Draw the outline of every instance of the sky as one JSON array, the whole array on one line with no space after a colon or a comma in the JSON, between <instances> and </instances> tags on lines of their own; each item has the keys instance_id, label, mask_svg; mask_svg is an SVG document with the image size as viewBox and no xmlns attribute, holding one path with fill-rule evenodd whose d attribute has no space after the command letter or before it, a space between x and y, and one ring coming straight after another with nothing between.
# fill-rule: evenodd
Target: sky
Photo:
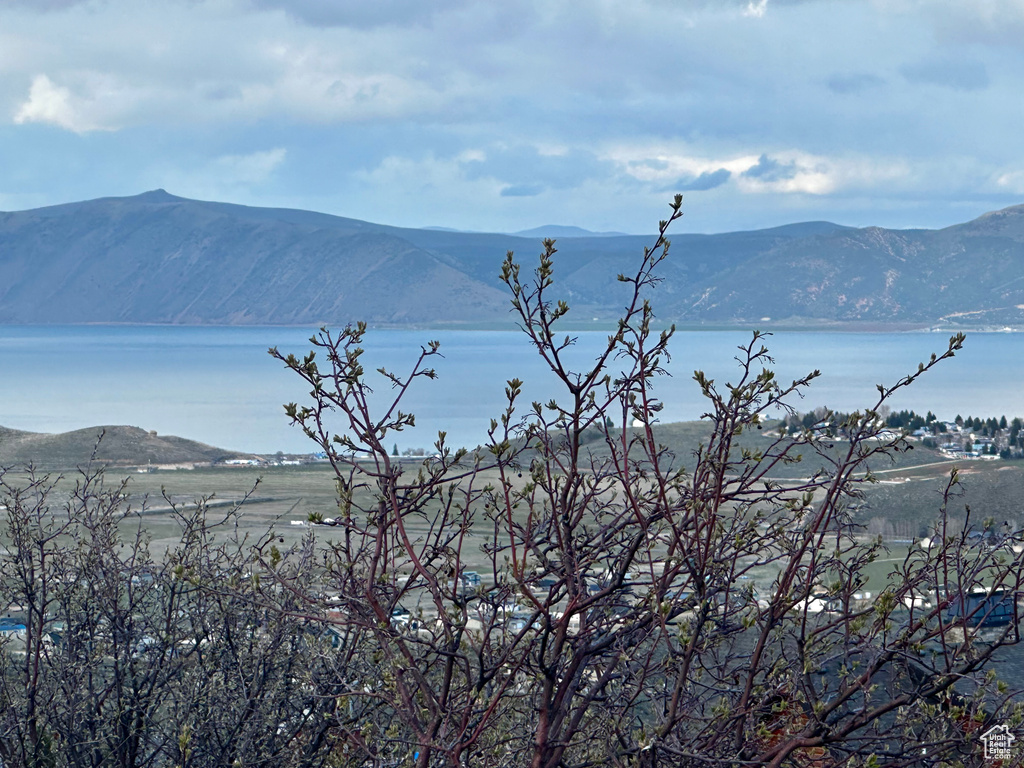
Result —
<instances>
[{"instance_id":1,"label":"sky","mask_svg":"<svg viewBox=\"0 0 1024 768\"><path fill-rule=\"evenodd\" d=\"M393 225L510 232L546 224L574 225L596 231L651 232L676 191L683 194L685 215L675 232L723 232L820 219L855 226L942 228L1024 200L1024 0L215 0L0 0L0 209L9 211L162 188L178 196L262 206L303 208Z\"/></svg>"}]
</instances>

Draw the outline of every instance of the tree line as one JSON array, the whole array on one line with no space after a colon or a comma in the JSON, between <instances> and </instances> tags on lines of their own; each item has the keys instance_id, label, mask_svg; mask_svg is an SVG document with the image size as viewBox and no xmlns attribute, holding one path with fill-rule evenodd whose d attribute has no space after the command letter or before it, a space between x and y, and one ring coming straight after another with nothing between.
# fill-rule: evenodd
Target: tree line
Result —
<instances>
[{"instance_id":1,"label":"tree line","mask_svg":"<svg viewBox=\"0 0 1024 768\"><path fill-rule=\"evenodd\" d=\"M1024 437L1020 434L1024 423L1019 416L1009 421L1006 416L982 418L957 414L952 423L960 429L984 437L993 437L1005 434L1009 446L1024 447ZM912 410L904 409L896 411L883 409L880 418L888 429L900 429L912 432L926 427L935 436L948 433L948 425L929 410L924 416ZM820 407L806 412L797 412L785 415L782 420L787 430L792 433L805 429L836 430L838 426L849 419L851 414Z\"/></svg>"}]
</instances>

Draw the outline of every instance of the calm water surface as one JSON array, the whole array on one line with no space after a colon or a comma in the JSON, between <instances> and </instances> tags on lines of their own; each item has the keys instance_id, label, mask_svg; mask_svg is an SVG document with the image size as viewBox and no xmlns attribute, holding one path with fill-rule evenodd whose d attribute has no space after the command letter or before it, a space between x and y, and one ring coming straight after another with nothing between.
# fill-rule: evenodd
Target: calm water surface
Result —
<instances>
[{"instance_id":1,"label":"calm water surface","mask_svg":"<svg viewBox=\"0 0 1024 768\"><path fill-rule=\"evenodd\" d=\"M311 452L315 447L283 416L282 403L309 399L301 381L266 353L271 345L298 355L307 351L312 330L274 327L227 328L64 326L0 326L0 425L33 431L56 432L105 424L130 424L238 450ZM417 414L417 428L395 436L400 448L430 446L439 429L446 429L451 442L474 445L485 438L488 421L502 410L505 380L517 376L526 382L524 403L560 396L555 381L520 333L495 331L386 331L370 331L365 339L367 371L382 365L398 373L410 367L423 344L438 338L444 358L434 360L439 379L418 381L403 409ZM768 339L780 379L788 381L818 367L823 373L800 406L802 411L821 405L847 410L874 403L876 383L892 383L930 355L944 351L949 334L929 333L877 334L786 331ZM893 407L931 410L944 419L961 415L1024 415L1024 338L1017 334L969 334L965 349L892 402ZM677 332L672 347L671 376L658 380L655 393L665 402L663 421L696 419L706 408L691 375L698 368L723 381L736 377L735 348L751 336L740 331ZM581 333L575 358L582 366L606 342L606 333ZM378 395L386 395L390 385L373 372Z\"/></svg>"}]
</instances>

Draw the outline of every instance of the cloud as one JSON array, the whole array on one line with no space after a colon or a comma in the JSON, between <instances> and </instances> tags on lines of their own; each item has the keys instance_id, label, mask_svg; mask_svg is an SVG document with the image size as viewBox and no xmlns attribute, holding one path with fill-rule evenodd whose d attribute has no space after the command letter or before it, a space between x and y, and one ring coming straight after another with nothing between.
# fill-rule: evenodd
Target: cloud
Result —
<instances>
[{"instance_id":1,"label":"cloud","mask_svg":"<svg viewBox=\"0 0 1024 768\"><path fill-rule=\"evenodd\" d=\"M1024 194L1024 171L1011 171L998 174L994 180L996 186L1012 194Z\"/></svg>"},{"instance_id":2,"label":"cloud","mask_svg":"<svg viewBox=\"0 0 1024 768\"><path fill-rule=\"evenodd\" d=\"M712 172L704 171L699 176L681 179L673 188L677 191L707 191L723 185L728 181L732 174L728 169L722 168Z\"/></svg>"},{"instance_id":3,"label":"cloud","mask_svg":"<svg viewBox=\"0 0 1024 768\"><path fill-rule=\"evenodd\" d=\"M756 18L760 18L764 16L767 10L768 0L749 0L746 5L743 11L743 15Z\"/></svg>"},{"instance_id":4,"label":"cloud","mask_svg":"<svg viewBox=\"0 0 1024 768\"><path fill-rule=\"evenodd\" d=\"M270 150L255 152L243 155L227 155L217 158L215 162L218 175L222 177L226 183L241 184L256 184L264 182L286 160L287 152L286 148L275 148Z\"/></svg>"},{"instance_id":5,"label":"cloud","mask_svg":"<svg viewBox=\"0 0 1024 768\"><path fill-rule=\"evenodd\" d=\"M78 133L94 130L100 127L84 116L77 102L68 88L57 85L45 73L33 77L27 100L17 110L13 119L16 124L39 123L54 125Z\"/></svg>"},{"instance_id":6,"label":"cloud","mask_svg":"<svg viewBox=\"0 0 1024 768\"><path fill-rule=\"evenodd\" d=\"M513 230L552 220L600 229L637 230L670 189L690 192L686 224L703 230L824 216L854 204L895 222L903 199L930 199L960 200L972 194L1007 195L1016 187L1017 158L1024 156L1017 106L1024 79L1019 60L1024 40L1000 29L1024 30L1024 0L845 0L841 2L762 0L546 0L437 0L0 0L0 113L7 119L0 154L10 191L51 195L54 201L164 187L176 192L308 206L376 220ZM416 192L414 212L397 212L393 201L410 189ZM502 221L535 212L540 221ZM948 209L935 202L929 222ZM962 175L973 166L984 180Z\"/></svg>"},{"instance_id":7,"label":"cloud","mask_svg":"<svg viewBox=\"0 0 1024 768\"><path fill-rule=\"evenodd\" d=\"M224 124L264 119L335 123L399 120L412 116L451 114L453 102L475 87L457 73L447 78L447 64L426 66L431 44L423 30L310 29L274 13L258 12L236 0L220 2L108 1L54 6L56 12L42 15L21 5L4 14L0 42L0 108L20 123L47 123L78 132L149 125ZM9 83L25 82L25 92L16 98Z\"/></svg>"},{"instance_id":8,"label":"cloud","mask_svg":"<svg viewBox=\"0 0 1024 768\"><path fill-rule=\"evenodd\" d=\"M1024 45L1024 4L1019 0L960 0L956 2L920 2L916 0L906 0L895 4L904 14L911 15L931 26L937 38L945 44L960 43L1006 46L1019 49Z\"/></svg>"},{"instance_id":9,"label":"cloud","mask_svg":"<svg viewBox=\"0 0 1024 768\"><path fill-rule=\"evenodd\" d=\"M742 173L744 177L757 179L766 182L775 182L794 178L797 173L795 160L787 163L781 163L777 160L770 157L766 154L761 154L756 164L752 166Z\"/></svg>"},{"instance_id":10,"label":"cloud","mask_svg":"<svg viewBox=\"0 0 1024 768\"><path fill-rule=\"evenodd\" d=\"M622 173L644 184L644 188L665 191L708 191L725 187L726 183L732 181L728 188L745 195L792 194L823 196L844 192L873 191L879 183L891 184L894 179L906 177L909 173L905 163L892 159L877 162L869 157L831 158L793 150L756 155L744 154L732 157L699 157L672 147L619 146L607 153L619 166Z\"/></svg>"},{"instance_id":11,"label":"cloud","mask_svg":"<svg viewBox=\"0 0 1024 768\"><path fill-rule=\"evenodd\" d=\"M986 89L991 83L986 66L981 61L954 59L930 59L901 67L900 72L909 82L939 86L962 91L974 91Z\"/></svg>"},{"instance_id":12,"label":"cloud","mask_svg":"<svg viewBox=\"0 0 1024 768\"><path fill-rule=\"evenodd\" d=\"M260 9L281 10L303 23L319 27L342 26L358 28L370 28L380 26L408 26L426 23L438 13L448 8L465 5L465 0L434 0L427 2L420 0L374 0L370 2L363 0L252 0L253 6Z\"/></svg>"},{"instance_id":13,"label":"cloud","mask_svg":"<svg viewBox=\"0 0 1024 768\"><path fill-rule=\"evenodd\" d=\"M694 190L720 189L729 181L728 190L748 194L770 193L823 195L830 194L867 194L881 189L892 190L894 183L912 183L918 181L912 166L903 158L891 156L877 157L853 153L831 156L792 149L759 154L745 153L732 156L700 156L687 144L622 144L607 148L604 156L617 165L621 174L629 176L648 190L680 190L680 185L690 184Z\"/></svg>"},{"instance_id":14,"label":"cloud","mask_svg":"<svg viewBox=\"0 0 1024 768\"><path fill-rule=\"evenodd\" d=\"M679 189L680 184L691 184L709 189L718 186L734 174L741 173L756 162L756 156L742 155L735 157L704 157L694 154L689 146L620 144L608 147L601 157L616 166L619 174L654 189Z\"/></svg>"},{"instance_id":15,"label":"cloud","mask_svg":"<svg viewBox=\"0 0 1024 768\"><path fill-rule=\"evenodd\" d=\"M0 8L7 7L23 8L29 10L40 12L60 11L71 7L89 2L89 0L0 0Z\"/></svg>"},{"instance_id":16,"label":"cloud","mask_svg":"<svg viewBox=\"0 0 1024 768\"><path fill-rule=\"evenodd\" d=\"M351 188L348 194L349 204L337 211L342 215L376 221L382 220L381 209L394 207L394 200L415 202L411 205L398 205L406 214L399 223L393 217L387 222L410 226L438 225L485 231L501 231L505 211L538 208L550 212L549 195L541 194L544 185L536 183L508 184L492 176L478 174L476 164L488 153L475 149L450 155L425 154L417 157L395 154L387 156L370 168L354 172L348 178ZM544 218L538 210L537 218L527 213L513 222L512 231L536 226ZM576 224L572 217L561 215L559 220ZM575 199L573 195L562 195L563 201Z\"/></svg>"},{"instance_id":17,"label":"cloud","mask_svg":"<svg viewBox=\"0 0 1024 768\"><path fill-rule=\"evenodd\" d=\"M503 187L500 192L500 197L532 197L541 194L544 190L543 185L531 184L522 184Z\"/></svg>"},{"instance_id":18,"label":"cloud","mask_svg":"<svg viewBox=\"0 0 1024 768\"><path fill-rule=\"evenodd\" d=\"M748 194L795 194L815 196L881 194L892 193L898 184L913 183L915 174L907 162L899 158L856 156L828 157L795 151L777 152L774 156L763 154L736 178L738 190Z\"/></svg>"},{"instance_id":19,"label":"cloud","mask_svg":"<svg viewBox=\"0 0 1024 768\"><path fill-rule=\"evenodd\" d=\"M468 179L489 178L505 184L503 196L523 196L527 193L520 190L538 190L529 192L532 196L544 188L557 189L568 189L576 187L589 178L605 177L614 172L613 166L597 157L593 152L584 149L560 147L545 147L534 144L519 143L514 145L500 144L490 146L479 152L466 162L465 171Z\"/></svg>"},{"instance_id":20,"label":"cloud","mask_svg":"<svg viewBox=\"0 0 1024 768\"><path fill-rule=\"evenodd\" d=\"M279 186L283 170L288 168L289 151L284 146L247 152L224 154L196 162L170 162L164 157L146 158L148 164L141 168L139 175L146 180L126 192L133 195L146 187L161 187L178 196L195 199L236 202L249 205L259 205L261 195ZM140 147L134 147L136 153Z\"/></svg>"},{"instance_id":21,"label":"cloud","mask_svg":"<svg viewBox=\"0 0 1024 768\"><path fill-rule=\"evenodd\" d=\"M742 192L757 194L770 193L824 195L834 193L840 186L840 175L834 165L825 159L796 153L789 153L789 158L782 161L764 154L760 155L757 161L738 176L737 185Z\"/></svg>"},{"instance_id":22,"label":"cloud","mask_svg":"<svg viewBox=\"0 0 1024 768\"><path fill-rule=\"evenodd\" d=\"M451 156L438 156L430 152L414 157L397 153L388 155L368 168L354 170L350 177L360 188L377 190L400 189L411 198L425 197L442 189L472 189L475 196L482 197L498 196L504 185L492 178L468 173L467 168L485 154L477 150L470 150Z\"/></svg>"},{"instance_id":23,"label":"cloud","mask_svg":"<svg viewBox=\"0 0 1024 768\"><path fill-rule=\"evenodd\" d=\"M484 199L536 197L550 190L566 192L577 190L590 181L606 182L620 174L614 163L597 158L593 153L566 147L520 144L513 145L497 144L466 149L456 153L441 156L430 153L417 158L395 154L384 157L374 168L358 171L355 175L364 185L382 187L404 178L404 187L417 189L426 194L431 189L458 186L464 191L473 190L481 206Z\"/></svg>"},{"instance_id":24,"label":"cloud","mask_svg":"<svg viewBox=\"0 0 1024 768\"><path fill-rule=\"evenodd\" d=\"M831 92L841 95L849 95L862 93L868 90L879 87L885 83L884 79L876 75L865 73L851 73L847 74L834 74L827 79L826 85Z\"/></svg>"}]
</instances>

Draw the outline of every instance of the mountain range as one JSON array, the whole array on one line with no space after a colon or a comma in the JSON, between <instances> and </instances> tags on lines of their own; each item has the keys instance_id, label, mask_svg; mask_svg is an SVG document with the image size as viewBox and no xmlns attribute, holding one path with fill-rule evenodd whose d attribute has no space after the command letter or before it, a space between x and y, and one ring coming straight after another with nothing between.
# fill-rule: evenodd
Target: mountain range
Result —
<instances>
[{"instance_id":1,"label":"mountain range","mask_svg":"<svg viewBox=\"0 0 1024 768\"><path fill-rule=\"evenodd\" d=\"M627 296L616 275L633 269L652 237L549 227L514 235L402 228L301 210L259 208L185 199L158 190L131 197L101 199L0 214L0 324L100 323L337 325L360 319L376 325L511 325L508 293L497 277L506 251L513 250L528 272L541 249L540 234L561 233L555 258L556 290L574 308L569 318L582 325L614 321ZM827 222L809 222L761 230L710 235L676 234L651 300L659 319L690 325L1015 325L1024 325L1024 206L1013 206L942 230L897 230L847 227Z\"/></svg>"}]
</instances>

